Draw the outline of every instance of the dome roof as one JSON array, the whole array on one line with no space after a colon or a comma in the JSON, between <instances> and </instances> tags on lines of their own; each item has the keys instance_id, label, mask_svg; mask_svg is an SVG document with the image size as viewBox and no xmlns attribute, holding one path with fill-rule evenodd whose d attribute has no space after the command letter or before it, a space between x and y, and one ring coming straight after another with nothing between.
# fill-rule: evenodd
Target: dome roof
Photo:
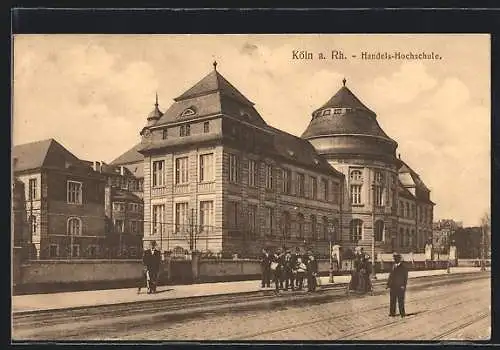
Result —
<instances>
[{"instance_id":1,"label":"dome roof","mask_svg":"<svg viewBox=\"0 0 500 350\"><path fill-rule=\"evenodd\" d=\"M156 98L155 107L149 114L147 118L148 121L155 120L159 120L163 115L163 114L159 109L158 98L158 94L156 94Z\"/></svg>"},{"instance_id":2,"label":"dome roof","mask_svg":"<svg viewBox=\"0 0 500 350\"><path fill-rule=\"evenodd\" d=\"M376 118L376 114L361 102L345 85L345 79L344 84L337 93L322 106L313 112L311 121L301 137L310 141L321 154L333 156L338 155L346 156L350 155L375 157L393 160L397 144L381 128Z\"/></svg>"}]
</instances>

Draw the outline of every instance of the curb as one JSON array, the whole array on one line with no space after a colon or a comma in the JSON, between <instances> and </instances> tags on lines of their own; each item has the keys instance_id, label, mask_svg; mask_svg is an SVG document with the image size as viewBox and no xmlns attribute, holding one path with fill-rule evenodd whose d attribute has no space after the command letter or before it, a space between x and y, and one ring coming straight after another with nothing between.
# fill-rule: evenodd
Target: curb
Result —
<instances>
[{"instance_id":1,"label":"curb","mask_svg":"<svg viewBox=\"0 0 500 350\"><path fill-rule=\"evenodd\" d=\"M99 304L83 306L67 307L55 308L39 310L32 310L12 311L12 316L16 316L35 315L54 312L67 311L75 311L85 309L92 309L106 307L120 306L144 304L159 303L171 300L175 300L180 303L187 300L200 299L200 300L221 297L228 297L232 296L237 297L241 297L253 295L263 294L263 296L271 296L275 295L274 289L262 289L257 290L231 293L223 293L210 295L192 296L176 298L170 298L146 300L139 300L114 303ZM349 283L341 282L343 283L327 283L319 286L318 291L329 291L346 289L346 295ZM443 274L438 274L434 275L410 277L410 279L431 278L443 276ZM454 275L465 276L479 273L477 272L463 272L465 273L444 274L446 276L450 276ZM386 278L372 282L373 287L379 286L385 284ZM298 297L301 295L295 295ZM313 295L308 296L313 297Z\"/></svg>"}]
</instances>

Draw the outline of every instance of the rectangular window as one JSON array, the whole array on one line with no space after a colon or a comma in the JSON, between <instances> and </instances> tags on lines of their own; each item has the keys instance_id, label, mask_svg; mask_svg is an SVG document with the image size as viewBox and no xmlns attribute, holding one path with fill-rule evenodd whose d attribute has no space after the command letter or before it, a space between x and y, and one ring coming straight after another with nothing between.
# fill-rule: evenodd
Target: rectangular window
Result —
<instances>
[{"instance_id":1,"label":"rectangular window","mask_svg":"<svg viewBox=\"0 0 500 350\"><path fill-rule=\"evenodd\" d=\"M299 196L304 196L305 182L305 178L304 174L297 174L296 193Z\"/></svg>"},{"instance_id":2,"label":"rectangular window","mask_svg":"<svg viewBox=\"0 0 500 350\"><path fill-rule=\"evenodd\" d=\"M124 205L125 204L116 202L114 203L113 204L113 209L114 211L123 212L124 210Z\"/></svg>"},{"instance_id":3,"label":"rectangular window","mask_svg":"<svg viewBox=\"0 0 500 350\"><path fill-rule=\"evenodd\" d=\"M31 231L32 235L37 235L37 220L36 216L32 215L31 217L30 215L31 227Z\"/></svg>"},{"instance_id":4,"label":"rectangular window","mask_svg":"<svg viewBox=\"0 0 500 350\"><path fill-rule=\"evenodd\" d=\"M209 181L213 181L214 179L213 162L213 153L209 153L211 154L206 154L200 155L200 182Z\"/></svg>"},{"instance_id":5,"label":"rectangular window","mask_svg":"<svg viewBox=\"0 0 500 350\"><path fill-rule=\"evenodd\" d=\"M176 233L183 233L188 232L189 225L188 216L188 205L187 201L182 203L175 203L175 220L176 230L175 228Z\"/></svg>"},{"instance_id":6,"label":"rectangular window","mask_svg":"<svg viewBox=\"0 0 500 350\"><path fill-rule=\"evenodd\" d=\"M382 206L383 204L383 187L379 185L375 185L374 190L374 195L375 205L378 206Z\"/></svg>"},{"instance_id":7,"label":"rectangular window","mask_svg":"<svg viewBox=\"0 0 500 350\"><path fill-rule=\"evenodd\" d=\"M68 204L82 204L82 183L80 182L71 181L67 181L67 200Z\"/></svg>"},{"instance_id":8,"label":"rectangular window","mask_svg":"<svg viewBox=\"0 0 500 350\"><path fill-rule=\"evenodd\" d=\"M89 245L91 246L88 246L87 250L89 258L90 257L96 257L97 255L97 246L93 245Z\"/></svg>"},{"instance_id":9,"label":"rectangular window","mask_svg":"<svg viewBox=\"0 0 500 350\"><path fill-rule=\"evenodd\" d=\"M213 227L213 218L214 214L213 201L201 201L200 204L200 227L205 231L211 231Z\"/></svg>"},{"instance_id":10,"label":"rectangular window","mask_svg":"<svg viewBox=\"0 0 500 350\"><path fill-rule=\"evenodd\" d=\"M265 167L265 185L267 189L272 189L273 187L273 170L272 165L266 164Z\"/></svg>"},{"instance_id":11,"label":"rectangular window","mask_svg":"<svg viewBox=\"0 0 500 350\"><path fill-rule=\"evenodd\" d=\"M115 219L114 225L115 227L115 232L119 233L123 233L124 231L124 222L123 220Z\"/></svg>"},{"instance_id":12,"label":"rectangular window","mask_svg":"<svg viewBox=\"0 0 500 350\"><path fill-rule=\"evenodd\" d=\"M286 194L289 194L291 189L291 171L287 169L283 169L282 172L283 179L282 180L282 192Z\"/></svg>"},{"instance_id":13,"label":"rectangular window","mask_svg":"<svg viewBox=\"0 0 500 350\"><path fill-rule=\"evenodd\" d=\"M233 183L237 183L239 179L239 160L237 156L233 154L229 154L229 181Z\"/></svg>"},{"instance_id":14,"label":"rectangular window","mask_svg":"<svg viewBox=\"0 0 500 350\"><path fill-rule=\"evenodd\" d=\"M228 213L228 218L227 222L230 229L234 229L238 228L239 224L239 203L237 202L228 202L228 208L227 215Z\"/></svg>"},{"instance_id":15,"label":"rectangular window","mask_svg":"<svg viewBox=\"0 0 500 350\"><path fill-rule=\"evenodd\" d=\"M205 121L203 125L204 129L204 133L209 133L210 130L209 127L210 126L208 120L206 123Z\"/></svg>"},{"instance_id":16,"label":"rectangular window","mask_svg":"<svg viewBox=\"0 0 500 350\"><path fill-rule=\"evenodd\" d=\"M186 135L185 128L184 124L183 126L182 124L179 129L179 136L182 137Z\"/></svg>"},{"instance_id":17,"label":"rectangular window","mask_svg":"<svg viewBox=\"0 0 500 350\"><path fill-rule=\"evenodd\" d=\"M49 249L49 256L52 257L58 257L59 255L59 246L56 244L50 244Z\"/></svg>"},{"instance_id":18,"label":"rectangular window","mask_svg":"<svg viewBox=\"0 0 500 350\"><path fill-rule=\"evenodd\" d=\"M131 220L130 223L130 232L135 234L139 232L139 226L139 222L134 220Z\"/></svg>"},{"instance_id":19,"label":"rectangular window","mask_svg":"<svg viewBox=\"0 0 500 350\"><path fill-rule=\"evenodd\" d=\"M34 179L29 179L29 200L36 200L37 198L37 180L36 178Z\"/></svg>"},{"instance_id":20,"label":"rectangular window","mask_svg":"<svg viewBox=\"0 0 500 350\"><path fill-rule=\"evenodd\" d=\"M411 211L411 218L414 219L416 218L416 205L414 204L412 204Z\"/></svg>"},{"instance_id":21,"label":"rectangular window","mask_svg":"<svg viewBox=\"0 0 500 350\"><path fill-rule=\"evenodd\" d=\"M187 123L186 128L185 136L190 136L190 125L188 124Z\"/></svg>"},{"instance_id":22,"label":"rectangular window","mask_svg":"<svg viewBox=\"0 0 500 350\"><path fill-rule=\"evenodd\" d=\"M158 235L162 234L163 230L164 218L164 205L153 205L153 211L152 209L153 217L153 226L152 235Z\"/></svg>"},{"instance_id":23,"label":"rectangular window","mask_svg":"<svg viewBox=\"0 0 500 350\"><path fill-rule=\"evenodd\" d=\"M317 179L314 177L310 177L310 184L311 198L313 199L317 199Z\"/></svg>"},{"instance_id":24,"label":"rectangular window","mask_svg":"<svg viewBox=\"0 0 500 350\"><path fill-rule=\"evenodd\" d=\"M274 209L270 207L266 207L265 225L266 229L267 230L269 235L273 235L274 233Z\"/></svg>"},{"instance_id":25,"label":"rectangular window","mask_svg":"<svg viewBox=\"0 0 500 350\"><path fill-rule=\"evenodd\" d=\"M249 205L248 208L248 219L249 231L252 236L255 236L257 229L258 225L257 224L257 206L255 205Z\"/></svg>"},{"instance_id":26,"label":"rectangular window","mask_svg":"<svg viewBox=\"0 0 500 350\"><path fill-rule=\"evenodd\" d=\"M331 200L333 203L338 204L341 197L340 188L340 184L336 182L334 182L332 187Z\"/></svg>"},{"instance_id":27,"label":"rectangular window","mask_svg":"<svg viewBox=\"0 0 500 350\"><path fill-rule=\"evenodd\" d=\"M329 200L328 196L329 192L329 188L328 181L327 179L322 179L321 182L322 190L321 188L322 198L323 200L327 201Z\"/></svg>"},{"instance_id":28,"label":"rectangular window","mask_svg":"<svg viewBox=\"0 0 500 350\"><path fill-rule=\"evenodd\" d=\"M80 246L77 244L73 244L71 248L72 248L71 251L72 252L71 255L73 257L79 257L80 255Z\"/></svg>"},{"instance_id":29,"label":"rectangular window","mask_svg":"<svg viewBox=\"0 0 500 350\"><path fill-rule=\"evenodd\" d=\"M257 187L258 181L258 166L256 161L250 159L248 165L248 182L249 186L253 187Z\"/></svg>"},{"instance_id":30,"label":"rectangular window","mask_svg":"<svg viewBox=\"0 0 500 350\"><path fill-rule=\"evenodd\" d=\"M185 184L189 182L188 175L188 157L183 157L181 158L176 158L175 161L175 183L178 184Z\"/></svg>"},{"instance_id":31,"label":"rectangular window","mask_svg":"<svg viewBox=\"0 0 500 350\"><path fill-rule=\"evenodd\" d=\"M402 217L404 217L404 205L403 201L399 201L399 215Z\"/></svg>"},{"instance_id":32,"label":"rectangular window","mask_svg":"<svg viewBox=\"0 0 500 350\"><path fill-rule=\"evenodd\" d=\"M168 129L163 129L163 133L162 137L163 139L167 139L168 137Z\"/></svg>"},{"instance_id":33,"label":"rectangular window","mask_svg":"<svg viewBox=\"0 0 500 350\"><path fill-rule=\"evenodd\" d=\"M157 187L165 185L164 184L164 162L163 160L161 161L153 161L153 187Z\"/></svg>"},{"instance_id":34,"label":"rectangular window","mask_svg":"<svg viewBox=\"0 0 500 350\"><path fill-rule=\"evenodd\" d=\"M361 185L351 185L351 203L354 204L361 204Z\"/></svg>"}]
</instances>

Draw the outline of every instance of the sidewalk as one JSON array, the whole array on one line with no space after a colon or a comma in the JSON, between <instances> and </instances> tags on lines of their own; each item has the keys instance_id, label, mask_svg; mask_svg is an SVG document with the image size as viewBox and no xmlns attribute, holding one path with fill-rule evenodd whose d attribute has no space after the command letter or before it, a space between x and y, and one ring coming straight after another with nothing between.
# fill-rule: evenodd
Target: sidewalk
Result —
<instances>
[{"instance_id":1,"label":"sidewalk","mask_svg":"<svg viewBox=\"0 0 500 350\"><path fill-rule=\"evenodd\" d=\"M137 294L137 288L106 290L71 292L44 294L12 296L12 312L23 312L62 309L93 306L110 305L151 300L162 300L228 294L233 294L255 292L261 290L259 280L252 280L250 281L212 283L166 286L159 287L156 294L147 294L145 288L141 289L141 294ZM446 270L433 270L429 271L409 271L409 278L437 275L442 275L446 274ZM479 272L481 268L473 267L458 267L450 269L452 274L474 272ZM334 284L348 283L350 280L350 276L335 276L334 280ZM321 277L321 286L330 285L328 276ZM378 280L383 280L387 279L388 273L381 273L376 275Z\"/></svg>"}]
</instances>

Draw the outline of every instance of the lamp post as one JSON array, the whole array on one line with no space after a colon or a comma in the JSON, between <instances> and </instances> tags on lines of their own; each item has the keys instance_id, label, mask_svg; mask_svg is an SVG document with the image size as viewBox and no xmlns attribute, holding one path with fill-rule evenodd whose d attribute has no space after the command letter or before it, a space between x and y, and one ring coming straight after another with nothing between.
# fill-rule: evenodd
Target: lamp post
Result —
<instances>
[{"instance_id":1,"label":"lamp post","mask_svg":"<svg viewBox=\"0 0 500 350\"><path fill-rule=\"evenodd\" d=\"M372 234L371 251L373 268L372 269L372 279L377 279L376 272L375 250L375 208L376 202L375 193L376 189L375 182L373 182L372 187L373 191L372 208Z\"/></svg>"},{"instance_id":2,"label":"lamp post","mask_svg":"<svg viewBox=\"0 0 500 350\"><path fill-rule=\"evenodd\" d=\"M333 283L334 282L333 271L333 260L332 243L332 239L335 232L335 229L334 222L332 222L330 227L329 244L329 258L330 262L329 277L329 283Z\"/></svg>"},{"instance_id":3,"label":"lamp post","mask_svg":"<svg viewBox=\"0 0 500 350\"><path fill-rule=\"evenodd\" d=\"M484 225L481 225L481 267L480 271L485 271L485 238Z\"/></svg>"}]
</instances>

